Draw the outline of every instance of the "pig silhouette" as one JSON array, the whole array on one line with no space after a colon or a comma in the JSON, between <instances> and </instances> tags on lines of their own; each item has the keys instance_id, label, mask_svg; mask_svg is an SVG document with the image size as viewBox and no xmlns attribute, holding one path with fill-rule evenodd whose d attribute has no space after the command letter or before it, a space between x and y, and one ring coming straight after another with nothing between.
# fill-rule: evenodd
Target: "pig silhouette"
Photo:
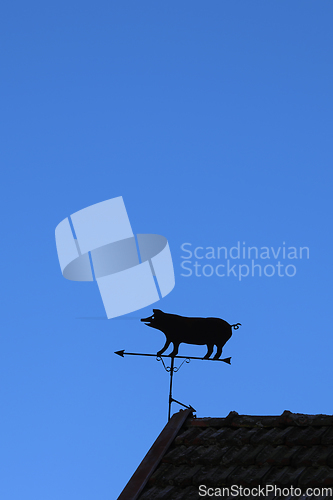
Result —
<instances>
[{"instance_id":1,"label":"pig silhouette","mask_svg":"<svg viewBox=\"0 0 333 500\"><path fill-rule=\"evenodd\" d=\"M215 344L217 347L217 351L213 359L219 359L222 353L223 346L232 337L232 328L237 329L242 325L239 323L232 325L221 319L217 318L185 317L178 315L166 313L158 309L153 309L153 315L147 318L141 319L147 326L158 329L164 333L166 337L166 342L162 349L156 353L159 356L166 351L172 341L174 349L170 355L172 358L178 354L179 344L184 343L198 345L207 345L207 352L203 359L207 359L211 356Z\"/></svg>"}]
</instances>

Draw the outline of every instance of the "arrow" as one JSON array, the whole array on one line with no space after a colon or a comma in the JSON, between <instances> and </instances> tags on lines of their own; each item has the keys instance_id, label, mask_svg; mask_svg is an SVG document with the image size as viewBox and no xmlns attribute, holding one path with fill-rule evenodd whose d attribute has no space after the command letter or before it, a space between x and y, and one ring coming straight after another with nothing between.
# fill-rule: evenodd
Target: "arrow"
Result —
<instances>
[{"instance_id":1,"label":"arrow","mask_svg":"<svg viewBox=\"0 0 333 500\"><path fill-rule=\"evenodd\" d=\"M231 357L222 359L206 358L197 357L189 356L178 356L164 355L162 355L157 357L160 357L178 359L195 359L199 360L216 361L221 361L227 363L227 364L231 364ZM120 355L118 356L124 357L124 355L145 356L155 357L156 359L157 355L156 354L138 353L133 353L125 352L125 350L119 350L121 351L116 351L115 354Z\"/></svg>"}]
</instances>

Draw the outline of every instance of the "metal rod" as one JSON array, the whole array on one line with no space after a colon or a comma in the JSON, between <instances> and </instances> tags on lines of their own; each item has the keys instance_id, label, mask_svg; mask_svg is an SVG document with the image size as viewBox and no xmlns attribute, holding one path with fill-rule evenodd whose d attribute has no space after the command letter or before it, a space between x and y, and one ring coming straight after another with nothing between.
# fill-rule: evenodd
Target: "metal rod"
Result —
<instances>
[{"instance_id":1,"label":"metal rod","mask_svg":"<svg viewBox=\"0 0 333 500\"><path fill-rule=\"evenodd\" d=\"M173 400L172 397L172 385L173 381L174 363L174 357L171 358L170 378L170 382L169 397L169 402L168 417L168 421L170 420L171 416L171 405Z\"/></svg>"},{"instance_id":2,"label":"metal rod","mask_svg":"<svg viewBox=\"0 0 333 500\"><path fill-rule=\"evenodd\" d=\"M124 355L145 356L165 358L178 359L193 359L211 361L221 361L231 365L231 357L227 358L219 359L209 358L205 358L190 356L179 356L163 355L157 356L156 354L140 353L135 353L125 352L125 350L119 350L121 351L116 351L115 354L120 355L118 356L124 357Z\"/></svg>"},{"instance_id":3,"label":"metal rod","mask_svg":"<svg viewBox=\"0 0 333 500\"><path fill-rule=\"evenodd\" d=\"M222 361L228 364L232 364L230 363L231 357L222 359L208 358L204 358L189 356L179 356L163 355L157 356L157 354L143 353L133 353L125 352L125 350L121 350L114 353L124 358L124 355L141 356L154 357L162 361L164 367L170 374L169 396L168 413L168 422L171 417L171 406L173 401L184 407L196 411L190 406L184 405L184 404L172 398L173 373L178 371L179 368L174 368L174 359L181 359L188 360L192 359L212 361ZM171 358L171 364L170 368L166 368L162 358ZM183 362L180 366L182 366Z\"/></svg>"},{"instance_id":4,"label":"metal rod","mask_svg":"<svg viewBox=\"0 0 333 500\"><path fill-rule=\"evenodd\" d=\"M175 402L180 405L188 409L193 409L191 410L196 411L191 405L189 406L182 403L177 400L176 400L173 398L172 397L172 402Z\"/></svg>"}]
</instances>

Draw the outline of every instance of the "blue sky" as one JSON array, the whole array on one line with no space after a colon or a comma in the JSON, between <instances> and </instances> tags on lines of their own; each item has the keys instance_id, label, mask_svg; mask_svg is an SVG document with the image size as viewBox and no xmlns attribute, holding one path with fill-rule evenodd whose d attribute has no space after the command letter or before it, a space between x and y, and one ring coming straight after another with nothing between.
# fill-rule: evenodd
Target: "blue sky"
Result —
<instances>
[{"instance_id":1,"label":"blue sky","mask_svg":"<svg viewBox=\"0 0 333 500\"><path fill-rule=\"evenodd\" d=\"M332 184L332 3L328 1L170 1L24 2L15 0L1 5L1 121L3 268L1 355L1 468L0 495L7 500L99 500L116 498L167 420L168 376L153 358L119 358L112 353L117 350L156 352L164 345L164 335L134 320L151 314L152 305L128 316L129 320L78 319L106 316L96 283L69 282L61 276L53 233L59 221L82 208L118 196L123 196L134 233L160 233L168 238L174 263L176 287L155 306L165 311L190 316L215 316L242 325L225 347L222 355L232 357L232 365L193 361L174 376L174 397L196 408L198 416L225 416L232 410L247 414L280 414L285 411L332 414L331 254ZM234 247L239 240L241 246L309 248L309 258L289 260L296 269L295 276L228 277L182 276L182 243L191 243L192 247ZM206 347L182 345L179 354L202 355ZM223 261L203 259L214 268ZM255 263L276 265L276 258Z\"/></svg>"}]
</instances>

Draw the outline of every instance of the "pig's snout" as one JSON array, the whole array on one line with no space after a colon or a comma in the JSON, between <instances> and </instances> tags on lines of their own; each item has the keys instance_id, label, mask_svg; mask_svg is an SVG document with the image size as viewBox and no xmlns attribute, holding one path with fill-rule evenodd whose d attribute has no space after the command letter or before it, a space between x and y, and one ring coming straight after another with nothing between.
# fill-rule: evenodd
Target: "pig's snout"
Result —
<instances>
[{"instance_id":1,"label":"pig's snout","mask_svg":"<svg viewBox=\"0 0 333 500\"><path fill-rule=\"evenodd\" d=\"M153 315L152 316L145 318L143 318L139 321L146 323L150 323L153 319Z\"/></svg>"}]
</instances>

